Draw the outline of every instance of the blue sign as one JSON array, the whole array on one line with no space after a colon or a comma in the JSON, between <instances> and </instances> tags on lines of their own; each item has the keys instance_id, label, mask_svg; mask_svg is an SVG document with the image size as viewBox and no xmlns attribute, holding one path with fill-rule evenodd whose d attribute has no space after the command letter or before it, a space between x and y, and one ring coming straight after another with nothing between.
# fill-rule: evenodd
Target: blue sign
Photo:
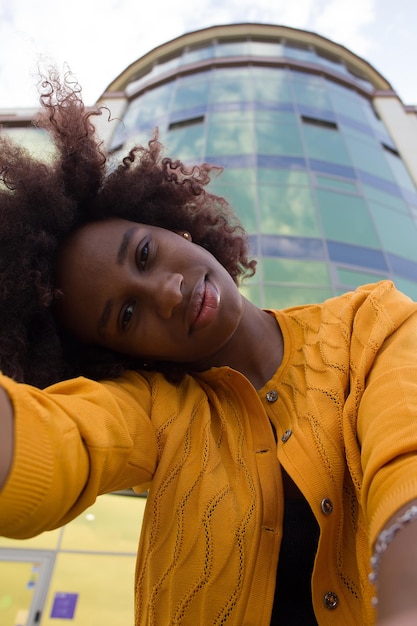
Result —
<instances>
[{"instance_id":1,"label":"blue sign","mask_svg":"<svg viewBox=\"0 0 417 626\"><path fill-rule=\"evenodd\" d=\"M74 593L70 593L56 592L54 598L54 600L51 612L50 618L69 619L73 619L78 598L78 594Z\"/></svg>"}]
</instances>

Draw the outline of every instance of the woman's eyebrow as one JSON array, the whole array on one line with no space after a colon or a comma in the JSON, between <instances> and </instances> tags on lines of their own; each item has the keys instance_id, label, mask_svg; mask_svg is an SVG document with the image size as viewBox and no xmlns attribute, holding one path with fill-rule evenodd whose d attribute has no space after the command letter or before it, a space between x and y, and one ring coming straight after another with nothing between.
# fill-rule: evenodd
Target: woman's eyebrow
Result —
<instances>
[{"instance_id":1,"label":"woman's eyebrow","mask_svg":"<svg viewBox=\"0 0 417 626\"><path fill-rule=\"evenodd\" d=\"M117 255L117 263L121 266L125 261L127 256L129 244L133 237L134 233L138 230L138 226L133 226L126 230L123 235L122 239Z\"/></svg>"}]
</instances>

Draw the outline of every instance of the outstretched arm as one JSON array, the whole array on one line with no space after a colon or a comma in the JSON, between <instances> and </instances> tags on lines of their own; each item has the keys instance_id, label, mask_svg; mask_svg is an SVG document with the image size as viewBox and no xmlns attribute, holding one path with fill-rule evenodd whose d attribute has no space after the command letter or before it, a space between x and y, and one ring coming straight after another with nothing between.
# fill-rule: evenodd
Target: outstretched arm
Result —
<instances>
[{"instance_id":1,"label":"outstretched arm","mask_svg":"<svg viewBox=\"0 0 417 626\"><path fill-rule=\"evenodd\" d=\"M372 551L377 558L373 562L373 568L376 574L376 589L378 600L376 625L381 626L413 626L417 624L417 401L417 305L398 292L386 288L386 283L379 292L380 299L369 300L374 311L369 317L357 318L355 332L361 346L366 346L362 363L366 362L365 355L371 357L363 371L364 392L358 409L357 434L360 447L361 502L369 525L368 531ZM369 313L368 308L361 311ZM367 328L370 333L366 339Z\"/></svg>"},{"instance_id":2,"label":"outstretched arm","mask_svg":"<svg viewBox=\"0 0 417 626\"><path fill-rule=\"evenodd\" d=\"M0 492L7 479L11 466L13 458L13 411L12 406L6 393L3 388L0 388Z\"/></svg>"},{"instance_id":3,"label":"outstretched arm","mask_svg":"<svg viewBox=\"0 0 417 626\"><path fill-rule=\"evenodd\" d=\"M99 494L134 486L148 484L152 479L157 463L157 441L152 418L152 403L149 385L142 377L133 373L127 373L124 377L112 382L100 383L81 378L63 382L44 390L18 383L1 375L0 382L0 535L20 539L30 537L67 523L93 503Z\"/></svg>"}]
</instances>

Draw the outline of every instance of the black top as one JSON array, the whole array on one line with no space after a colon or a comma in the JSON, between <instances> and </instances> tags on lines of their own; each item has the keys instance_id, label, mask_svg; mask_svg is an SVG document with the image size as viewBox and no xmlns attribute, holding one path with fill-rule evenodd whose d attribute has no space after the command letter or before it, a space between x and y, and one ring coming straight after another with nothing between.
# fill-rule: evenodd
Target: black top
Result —
<instances>
[{"instance_id":1,"label":"black top","mask_svg":"<svg viewBox=\"0 0 417 626\"><path fill-rule=\"evenodd\" d=\"M306 499L286 499L285 504L283 527L283 538L280 551L273 610L271 618L271 626L317 626L312 604L311 579L319 534L319 527Z\"/></svg>"}]
</instances>

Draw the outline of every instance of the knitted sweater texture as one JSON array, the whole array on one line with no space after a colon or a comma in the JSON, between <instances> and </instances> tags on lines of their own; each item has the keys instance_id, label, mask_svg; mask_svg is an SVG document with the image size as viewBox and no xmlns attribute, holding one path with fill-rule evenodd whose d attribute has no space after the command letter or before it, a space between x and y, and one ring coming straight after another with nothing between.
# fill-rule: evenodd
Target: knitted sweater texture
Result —
<instances>
[{"instance_id":1,"label":"knitted sweater texture","mask_svg":"<svg viewBox=\"0 0 417 626\"><path fill-rule=\"evenodd\" d=\"M308 501L321 529L312 582L313 605L319 625L362 626L375 623L370 601L374 591L368 582L370 552L377 533L401 505L417 497L417 304L395 290L390 282L384 281L317 305L310 305L274 312L284 337L284 357L281 366L264 387L257 392L241 374L226 367L187 377L177 386L155 373L128 373L119 380L97 383L81 378L58 384L42 391L1 378L15 409L15 455L11 474L0 495L0 534L21 539L65 524L91 505L99 494L132 486L149 491L137 560L135 608L137 626L206 625L269 626L282 532L284 498L280 471L283 466Z\"/></svg>"}]
</instances>

